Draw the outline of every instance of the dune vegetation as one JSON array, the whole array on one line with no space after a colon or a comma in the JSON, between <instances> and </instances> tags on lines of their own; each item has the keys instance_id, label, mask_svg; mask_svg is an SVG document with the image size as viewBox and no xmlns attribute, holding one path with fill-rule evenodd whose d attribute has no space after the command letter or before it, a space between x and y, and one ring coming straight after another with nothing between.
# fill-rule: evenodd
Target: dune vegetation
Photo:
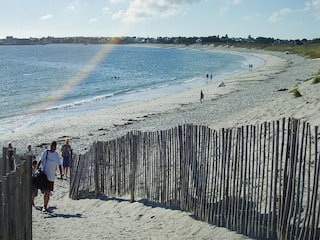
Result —
<instances>
[{"instance_id":1,"label":"dune vegetation","mask_svg":"<svg viewBox=\"0 0 320 240\"><path fill-rule=\"evenodd\" d=\"M320 58L320 44L318 43L314 43L298 45L290 44L265 44L245 43L237 43L233 45L236 47L242 47L251 49L252 48L257 49L261 49L271 51L278 51L285 52L289 54L295 54L309 58L313 59Z\"/></svg>"}]
</instances>

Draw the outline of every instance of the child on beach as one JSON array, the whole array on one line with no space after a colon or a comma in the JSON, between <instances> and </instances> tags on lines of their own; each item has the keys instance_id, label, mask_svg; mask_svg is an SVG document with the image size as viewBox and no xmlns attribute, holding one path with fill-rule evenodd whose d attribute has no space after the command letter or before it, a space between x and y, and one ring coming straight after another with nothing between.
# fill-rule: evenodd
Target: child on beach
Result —
<instances>
[{"instance_id":1,"label":"child on beach","mask_svg":"<svg viewBox=\"0 0 320 240\"><path fill-rule=\"evenodd\" d=\"M35 203L34 202L35 198L38 194L38 188L33 185L32 186L32 205L35 206ZM33 160L32 163L32 175L34 174L37 168L37 164L38 164L37 160Z\"/></svg>"},{"instance_id":2,"label":"child on beach","mask_svg":"<svg viewBox=\"0 0 320 240\"><path fill-rule=\"evenodd\" d=\"M31 156L31 159L34 160L36 159L36 155L34 153L32 149L32 147L31 143L28 143L27 146L27 151L26 155L29 156Z\"/></svg>"}]
</instances>

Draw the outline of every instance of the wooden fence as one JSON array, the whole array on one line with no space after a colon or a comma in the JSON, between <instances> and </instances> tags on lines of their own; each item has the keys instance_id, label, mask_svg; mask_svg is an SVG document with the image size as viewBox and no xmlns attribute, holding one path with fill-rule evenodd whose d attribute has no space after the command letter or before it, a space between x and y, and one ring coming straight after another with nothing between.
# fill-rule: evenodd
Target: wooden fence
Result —
<instances>
[{"instance_id":1,"label":"wooden fence","mask_svg":"<svg viewBox=\"0 0 320 240\"><path fill-rule=\"evenodd\" d=\"M284 120L253 126L246 126L216 131L204 126L186 125L163 131L151 132L133 131L120 138L111 141L97 142L85 153L74 159L71 173L70 198L75 199L86 197L93 193L97 196L101 194L119 197L130 194L132 202L138 198L159 203L193 213L200 220L256 238L271 239L319 239L319 213L320 209L319 178L320 164L318 127L311 128L309 124L298 120Z\"/></svg>"},{"instance_id":2,"label":"wooden fence","mask_svg":"<svg viewBox=\"0 0 320 240\"><path fill-rule=\"evenodd\" d=\"M3 148L3 154L0 166L0 191L1 195L0 204L0 239L32 239L32 209L31 190L32 192L31 183L31 159L20 160L19 156L15 155L17 165L15 170L9 172L8 165L8 159L7 148Z\"/></svg>"}]
</instances>

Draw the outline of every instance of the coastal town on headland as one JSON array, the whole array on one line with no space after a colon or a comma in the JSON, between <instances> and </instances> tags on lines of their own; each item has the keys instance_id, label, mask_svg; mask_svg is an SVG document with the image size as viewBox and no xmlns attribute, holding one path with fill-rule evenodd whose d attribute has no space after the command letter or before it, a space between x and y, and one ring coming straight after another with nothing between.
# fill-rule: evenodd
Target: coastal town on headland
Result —
<instances>
[{"instance_id":1,"label":"coastal town on headland","mask_svg":"<svg viewBox=\"0 0 320 240\"><path fill-rule=\"evenodd\" d=\"M110 43L125 44L143 43L162 44L196 44L194 43L203 44L240 44L238 43L247 44L281 44L298 45L320 43L320 38L312 39L313 40L304 39L286 40L267 37L260 37L254 38L249 35L247 38L242 38L228 37L228 35L223 36L219 36L196 37L166 37L148 38L142 37L110 37L55 37L51 36L38 38L29 37L31 38L16 38L12 36L8 36L4 39L0 39L0 45L33 45L56 44L106 44Z\"/></svg>"}]
</instances>

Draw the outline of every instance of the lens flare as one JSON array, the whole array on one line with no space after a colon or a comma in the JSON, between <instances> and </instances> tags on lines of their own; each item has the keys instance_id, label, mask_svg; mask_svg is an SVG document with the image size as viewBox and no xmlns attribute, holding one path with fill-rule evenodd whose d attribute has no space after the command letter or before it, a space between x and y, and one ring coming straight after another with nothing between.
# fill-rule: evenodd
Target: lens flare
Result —
<instances>
[{"instance_id":1,"label":"lens flare","mask_svg":"<svg viewBox=\"0 0 320 240\"><path fill-rule=\"evenodd\" d=\"M116 45L120 43L121 39L119 38L114 38L104 45L103 46L102 50L97 53L87 64L86 67L73 77L65 84L63 88L61 88L53 94L53 95L42 101L41 106L37 109L42 109L37 111L37 112L41 111L45 111L45 109L49 106L62 99L74 88L87 78L90 73L95 69L97 65L103 61L113 50L116 46Z\"/></svg>"}]
</instances>

